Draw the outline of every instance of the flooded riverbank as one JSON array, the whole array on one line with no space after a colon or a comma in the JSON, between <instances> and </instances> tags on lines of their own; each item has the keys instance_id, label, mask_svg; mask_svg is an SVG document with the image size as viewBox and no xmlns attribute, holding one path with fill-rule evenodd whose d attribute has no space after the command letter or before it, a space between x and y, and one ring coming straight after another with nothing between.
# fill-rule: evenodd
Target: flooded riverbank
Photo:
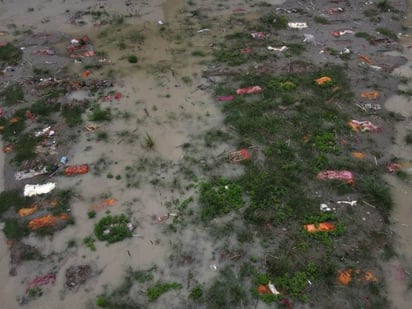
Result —
<instances>
[{"instance_id":1,"label":"flooded riverbank","mask_svg":"<svg viewBox=\"0 0 412 309\"><path fill-rule=\"evenodd\" d=\"M52 308L70 306L93 308L106 297L125 297L123 289L149 308L179 308L197 306L192 297L203 298L203 306L237 292L241 296L229 301L245 308L267 308L265 295L256 295L257 286L275 282L283 297L267 299L287 306L291 301L316 303L320 294L323 301L349 308L355 304L367 304L371 293L377 293L377 280L352 291L336 283L336 273L345 267L371 267L380 281L382 271L366 257L360 265L356 264L370 251L365 238L384 228L380 213L368 204L342 208L328 216L319 212L319 202L333 203L344 198L342 206L363 193L349 186L323 187L309 174L311 184L297 194L303 199L294 199L288 190L297 186L284 180L290 177L298 184L300 173L314 173L321 168L340 166L354 168L356 173L369 173L376 165L371 160L358 163L338 161L334 154L349 154L345 144L373 153L371 140L376 137L378 145L386 148L391 138L385 133L368 138L348 131L347 125L334 116L345 117L342 107L387 126L389 132L394 123L381 119L377 113L365 114L345 105L343 85L349 86L336 67L326 65L324 74L336 74L337 83L329 94L328 87L318 89L310 73L322 74L315 67L329 63L350 64L355 95L381 80L368 57L361 64L357 54L374 52L375 46L366 42L349 45L362 38L354 36L352 30L340 33L336 24L343 20L346 26L360 33L369 25L346 23L345 19L360 12L347 7L349 14L339 15L342 10L330 11L298 1L290 2L296 7L273 9L269 18L258 18L269 6L253 2L151 1L102 2L90 1L66 2L37 0L23 5L17 1L5 1L0 16L0 24L12 34L7 39L26 50L36 47L31 43L53 30L64 33L62 41L52 46L62 55L69 41L87 35L103 64L89 65L85 59L71 61L66 73L85 78L114 79L113 87L90 93L86 90L70 92L63 98L71 104L91 100L95 105L86 109L82 124L70 133L56 130L65 151L57 156L68 156L70 164L90 164L90 174L69 178L60 173L52 177L61 190L69 190L73 197L69 211L76 222L52 236L40 237L32 235L23 238L26 244L43 249L44 260L26 262L11 271L7 239L2 238L0 257L1 298L8 309L20 308L19 303L29 302L30 308ZM390 299L400 308L407 304L408 260L411 253L407 202L411 194L406 184L393 177L387 179L394 187L395 209L393 215L395 237L401 253L388 269ZM251 173L250 182L229 183L224 183L219 194L234 193L243 185L246 203L253 197L264 197L273 189L273 195L259 207L227 213L216 210L220 215L206 223L199 220L198 195L215 176L240 177L246 170ZM126 214L135 228L130 238L110 245L95 239L94 227L104 216ZM398 135L393 154L408 159L403 132L409 128L409 101L404 97L391 96L386 107L407 117L407 121L396 123ZM330 237L318 238L302 233L302 224L309 219L299 217L299 206L311 220L328 218L342 228ZM67 268L74 265L90 265L93 272L78 290L67 286ZM251 98L232 95L237 86L252 86L255 80L245 81L250 75L263 85L262 106ZM249 150L256 153L254 165L231 164L227 151L250 146ZM224 125L245 115L241 108L260 121L237 127ZM30 281L50 273L55 285L45 283L40 290L30 290ZM240 105L237 117L224 118L225 99ZM110 111L109 120L93 124L90 117L96 111ZM162 289L170 289L168 297L158 299L148 292L163 282ZM310 29L298 30L287 26L287 18L294 22L308 19ZM305 97L295 97L294 88L323 95L308 102ZM257 176L266 182L269 174L273 178L267 188L249 187ZM395 67L403 61L401 53L395 51L386 58ZM273 154L269 162L277 172L272 174L268 167L260 174L253 174L251 167L258 171ZM222 296L219 276L234 289ZM325 300L321 291L334 288L337 298ZM410 77L409 63L392 73ZM254 137L249 136L256 123L268 121ZM379 74L387 74L390 69L379 55L380 66ZM131 275L142 285L131 289L126 274ZM320 117L305 110L307 102L319 110ZM265 81L255 73L273 73L273 80ZM318 266L301 262L306 252ZM384 90L384 95L393 94L392 78ZM385 37L382 41L391 49L397 43ZM365 84L359 73L361 69L372 81ZM211 55L220 57L221 63L210 65ZM317 159L307 166L303 159L315 155ZM27 65L33 67L32 57L23 57ZM332 241L342 241L345 245L331 247ZM334 103L327 106L317 106L321 100ZM281 51L269 50L267 44L278 46ZM226 82L228 76L238 77L239 81ZM302 151L293 163L294 151ZM52 42L38 43L43 49ZM291 130L283 132L279 122ZM308 83L303 90L297 81ZM246 102L257 108L248 111ZM280 71L286 80L277 80ZM266 1L275 6L282 1ZM380 163L390 157L385 152ZM345 224L348 228L348 236L343 234ZM306 292L314 298L307 301ZM272 34L266 39L264 30ZM51 59L43 63L52 66ZM282 13L283 18L272 18ZM339 39L346 34L350 39Z\"/></svg>"}]
</instances>

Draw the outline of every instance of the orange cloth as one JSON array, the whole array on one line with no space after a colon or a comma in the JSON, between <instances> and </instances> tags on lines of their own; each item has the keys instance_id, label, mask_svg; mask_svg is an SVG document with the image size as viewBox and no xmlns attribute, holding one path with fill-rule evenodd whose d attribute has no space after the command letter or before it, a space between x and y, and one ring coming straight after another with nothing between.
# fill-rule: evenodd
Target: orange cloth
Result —
<instances>
[{"instance_id":1,"label":"orange cloth","mask_svg":"<svg viewBox=\"0 0 412 309\"><path fill-rule=\"evenodd\" d=\"M27 208L22 208L18 210L18 213L20 217L23 217L28 216L34 213L37 209L36 205L35 207Z\"/></svg>"},{"instance_id":2,"label":"orange cloth","mask_svg":"<svg viewBox=\"0 0 412 309\"><path fill-rule=\"evenodd\" d=\"M351 154L353 158L362 159L364 159L366 156L366 154L361 152L352 152L352 154Z\"/></svg>"},{"instance_id":3,"label":"orange cloth","mask_svg":"<svg viewBox=\"0 0 412 309\"><path fill-rule=\"evenodd\" d=\"M319 85L322 85L326 83L332 82L332 79L330 77L324 76L326 77L323 77L316 79L316 83Z\"/></svg>"},{"instance_id":4,"label":"orange cloth","mask_svg":"<svg viewBox=\"0 0 412 309\"><path fill-rule=\"evenodd\" d=\"M81 164L83 165L67 166L65 169L65 175L68 176L75 175L79 175L88 173L89 169L88 165L86 164Z\"/></svg>"},{"instance_id":5,"label":"orange cloth","mask_svg":"<svg viewBox=\"0 0 412 309\"><path fill-rule=\"evenodd\" d=\"M334 224L326 222L322 222L324 223L314 224L308 224L304 225L305 230L310 233L323 232L327 232L335 230L336 228Z\"/></svg>"},{"instance_id":6,"label":"orange cloth","mask_svg":"<svg viewBox=\"0 0 412 309\"><path fill-rule=\"evenodd\" d=\"M262 284L258 286L257 290L259 294L272 294L272 293L268 286Z\"/></svg>"},{"instance_id":7,"label":"orange cloth","mask_svg":"<svg viewBox=\"0 0 412 309\"><path fill-rule=\"evenodd\" d=\"M370 100L375 99L377 99L379 96L379 92L377 91L364 91L366 92L361 92L360 96L363 98L370 99Z\"/></svg>"},{"instance_id":8,"label":"orange cloth","mask_svg":"<svg viewBox=\"0 0 412 309\"><path fill-rule=\"evenodd\" d=\"M83 72L82 75L83 78L87 78L91 73L91 71L89 70L87 70Z\"/></svg>"}]
</instances>

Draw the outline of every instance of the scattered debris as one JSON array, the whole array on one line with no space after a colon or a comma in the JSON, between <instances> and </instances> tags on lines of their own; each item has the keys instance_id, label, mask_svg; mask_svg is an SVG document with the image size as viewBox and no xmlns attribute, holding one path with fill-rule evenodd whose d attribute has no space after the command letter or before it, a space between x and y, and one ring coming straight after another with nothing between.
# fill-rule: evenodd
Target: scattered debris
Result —
<instances>
[{"instance_id":1,"label":"scattered debris","mask_svg":"<svg viewBox=\"0 0 412 309\"><path fill-rule=\"evenodd\" d=\"M47 48L45 49L40 49L34 50L30 53L33 55L43 55L52 56L56 54L55 50Z\"/></svg>"},{"instance_id":2,"label":"scattered debris","mask_svg":"<svg viewBox=\"0 0 412 309\"><path fill-rule=\"evenodd\" d=\"M306 224L305 223L304 228L308 233L327 232L334 231L336 228L337 227L333 224L328 222L321 222L323 223L315 224Z\"/></svg>"},{"instance_id":3,"label":"scattered debris","mask_svg":"<svg viewBox=\"0 0 412 309\"><path fill-rule=\"evenodd\" d=\"M261 284L258 286L257 291L260 294L268 294L279 295L280 293L275 287L273 283L270 280L267 285Z\"/></svg>"},{"instance_id":4,"label":"scattered debris","mask_svg":"<svg viewBox=\"0 0 412 309\"><path fill-rule=\"evenodd\" d=\"M90 265L84 264L86 265L73 265L69 267L66 271L65 276L66 280L65 285L70 289L72 289L79 286L87 281L92 275L92 268Z\"/></svg>"},{"instance_id":5,"label":"scattered debris","mask_svg":"<svg viewBox=\"0 0 412 309\"><path fill-rule=\"evenodd\" d=\"M91 132L92 132L100 128L100 126L96 124L88 123L90 124L86 124L84 128L88 131Z\"/></svg>"},{"instance_id":6,"label":"scattered debris","mask_svg":"<svg viewBox=\"0 0 412 309\"><path fill-rule=\"evenodd\" d=\"M338 270L338 272L337 281L342 285L347 285L353 281L354 280L355 280L359 283L360 281L373 282L378 282L378 281L374 274L370 271L363 271L359 269L357 269L353 270L352 268L348 268L344 270Z\"/></svg>"},{"instance_id":7,"label":"scattered debris","mask_svg":"<svg viewBox=\"0 0 412 309\"><path fill-rule=\"evenodd\" d=\"M64 171L64 172L66 176L79 175L85 174L89 172L89 168L88 164L83 164L81 165L67 166Z\"/></svg>"},{"instance_id":8,"label":"scattered debris","mask_svg":"<svg viewBox=\"0 0 412 309\"><path fill-rule=\"evenodd\" d=\"M15 177L16 180L18 181L31 178L42 175L47 174L49 171L47 167L44 167L38 170L30 169L26 171L20 171L16 172Z\"/></svg>"},{"instance_id":9,"label":"scattered debris","mask_svg":"<svg viewBox=\"0 0 412 309\"><path fill-rule=\"evenodd\" d=\"M337 7L335 8L331 8L327 9L327 11L329 15L333 15L339 13L344 13L345 11L345 9L341 7Z\"/></svg>"},{"instance_id":10,"label":"scattered debris","mask_svg":"<svg viewBox=\"0 0 412 309\"><path fill-rule=\"evenodd\" d=\"M263 91L261 87L259 86L253 86L245 88L240 88L236 90L236 94L238 95L253 94L258 94L262 92Z\"/></svg>"},{"instance_id":11,"label":"scattered debris","mask_svg":"<svg viewBox=\"0 0 412 309\"><path fill-rule=\"evenodd\" d=\"M37 211L37 206L33 206L35 207L26 208L22 208L18 210L18 213L20 217L24 217L32 215L33 213Z\"/></svg>"},{"instance_id":12,"label":"scattered debris","mask_svg":"<svg viewBox=\"0 0 412 309\"><path fill-rule=\"evenodd\" d=\"M54 284L56 280L56 273L51 273L44 275L40 275L34 278L27 286L27 290L41 286L50 284Z\"/></svg>"},{"instance_id":13,"label":"scattered debris","mask_svg":"<svg viewBox=\"0 0 412 309\"><path fill-rule=\"evenodd\" d=\"M56 185L57 184L53 183L49 182L50 183L42 184L38 184L34 185L26 184L24 188L24 196L29 197L48 193L54 189L55 189Z\"/></svg>"},{"instance_id":14,"label":"scattered debris","mask_svg":"<svg viewBox=\"0 0 412 309\"><path fill-rule=\"evenodd\" d=\"M412 174L412 162L391 162L393 163L388 163L386 166L386 171L390 173L401 171L405 172L409 174Z\"/></svg>"},{"instance_id":15,"label":"scattered debris","mask_svg":"<svg viewBox=\"0 0 412 309\"><path fill-rule=\"evenodd\" d=\"M107 95L103 97L103 101L106 102L113 102L111 101L115 100L119 101L122 97L122 93L118 92L117 92L113 95Z\"/></svg>"},{"instance_id":16,"label":"scattered debris","mask_svg":"<svg viewBox=\"0 0 412 309\"><path fill-rule=\"evenodd\" d=\"M315 38L314 35L310 34L304 34L304 38L303 42L308 43L313 43L315 42Z\"/></svg>"},{"instance_id":17,"label":"scattered debris","mask_svg":"<svg viewBox=\"0 0 412 309\"><path fill-rule=\"evenodd\" d=\"M219 101L224 102L228 101L232 101L234 98L234 96L233 95L229 95L227 96L220 96L216 98L218 102Z\"/></svg>"},{"instance_id":18,"label":"scattered debris","mask_svg":"<svg viewBox=\"0 0 412 309\"><path fill-rule=\"evenodd\" d=\"M331 81L333 80L329 77L325 76L326 77L322 77L315 80L318 85L323 85L329 83L333 82Z\"/></svg>"},{"instance_id":19,"label":"scattered debris","mask_svg":"<svg viewBox=\"0 0 412 309\"><path fill-rule=\"evenodd\" d=\"M365 153L361 152L352 152L351 155L353 158L359 159L363 159L366 158L367 155Z\"/></svg>"},{"instance_id":20,"label":"scattered debris","mask_svg":"<svg viewBox=\"0 0 412 309\"><path fill-rule=\"evenodd\" d=\"M357 205L357 201L355 200L351 201L338 201L335 203L340 204L346 204L352 206L352 207Z\"/></svg>"},{"instance_id":21,"label":"scattered debris","mask_svg":"<svg viewBox=\"0 0 412 309\"><path fill-rule=\"evenodd\" d=\"M323 212L329 212L335 210L331 208L328 206L329 205L322 203L324 204L320 204L320 211Z\"/></svg>"},{"instance_id":22,"label":"scattered debris","mask_svg":"<svg viewBox=\"0 0 412 309\"><path fill-rule=\"evenodd\" d=\"M300 30L308 27L307 23L305 22L288 22L288 26L289 28L298 29Z\"/></svg>"},{"instance_id":23,"label":"scattered debris","mask_svg":"<svg viewBox=\"0 0 412 309\"><path fill-rule=\"evenodd\" d=\"M33 219L29 221L28 226L30 229L34 231L45 227L52 227L56 225L59 219L60 220L66 220L70 217L66 214L62 213L61 215L55 216L49 214L44 216Z\"/></svg>"},{"instance_id":24,"label":"scattered debris","mask_svg":"<svg viewBox=\"0 0 412 309\"><path fill-rule=\"evenodd\" d=\"M326 171L322 171L318 173L316 178L320 180L341 180L347 183L348 184L354 184L355 180L353 173L349 171L342 171L328 170Z\"/></svg>"},{"instance_id":25,"label":"scattered debris","mask_svg":"<svg viewBox=\"0 0 412 309\"><path fill-rule=\"evenodd\" d=\"M285 44L284 46L278 48L276 47L269 46L266 48L270 51L277 51L282 52L288 50L288 48Z\"/></svg>"},{"instance_id":26,"label":"scattered debris","mask_svg":"<svg viewBox=\"0 0 412 309\"><path fill-rule=\"evenodd\" d=\"M357 104L358 107L362 109L362 110L366 112L366 111L370 110L377 111L382 109L381 105L377 103L360 103L362 104Z\"/></svg>"},{"instance_id":27,"label":"scattered debris","mask_svg":"<svg viewBox=\"0 0 412 309\"><path fill-rule=\"evenodd\" d=\"M369 132L380 132L382 129L375 125L370 121L364 121L352 120L348 122L348 124L354 131Z\"/></svg>"},{"instance_id":28,"label":"scattered debris","mask_svg":"<svg viewBox=\"0 0 412 309\"><path fill-rule=\"evenodd\" d=\"M252 155L250 151L247 149L241 149L237 151L231 151L229 154L229 161L232 163L238 163L244 161L250 160Z\"/></svg>"},{"instance_id":29,"label":"scattered debris","mask_svg":"<svg viewBox=\"0 0 412 309\"><path fill-rule=\"evenodd\" d=\"M377 91L363 91L365 92L361 92L360 96L363 98L365 98L371 100L377 99L379 96L379 92Z\"/></svg>"},{"instance_id":30,"label":"scattered debris","mask_svg":"<svg viewBox=\"0 0 412 309\"><path fill-rule=\"evenodd\" d=\"M99 211L104 210L116 204L117 200L113 198L109 198L111 199L107 199L103 200L100 204L91 205L93 206L89 207L90 210Z\"/></svg>"},{"instance_id":31,"label":"scattered debris","mask_svg":"<svg viewBox=\"0 0 412 309\"><path fill-rule=\"evenodd\" d=\"M264 32L252 32L251 34L252 38L259 39L263 39L269 37L269 34L268 34Z\"/></svg>"},{"instance_id":32,"label":"scattered debris","mask_svg":"<svg viewBox=\"0 0 412 309\"><path fill-rule=\"evenodd\" d=\"M333 36L337 38L338 38L344 35L348 34L352 34L355 32L351 30L342 30L340 31L332 31L331 34Z\"/></svg>"},{"instance_id":33,"label":"scattered debris","mask_svg":"<svg viewBox=\"0 0 412 309\"><path fill-rule=\"evenodd\" d=\"M251 47L247 47L242 49L241 48L240 53L246 55L244 54L249 54L253 52L253 49Z\"/></svg>"}]
</instances>

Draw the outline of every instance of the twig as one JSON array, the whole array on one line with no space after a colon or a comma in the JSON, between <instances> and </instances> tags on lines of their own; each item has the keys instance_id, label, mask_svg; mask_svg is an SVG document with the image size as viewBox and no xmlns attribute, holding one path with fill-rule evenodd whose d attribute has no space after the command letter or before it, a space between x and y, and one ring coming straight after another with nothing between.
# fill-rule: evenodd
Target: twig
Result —
<instances>
[{"instance_id":1,"label":"twig","mask_svg":"<svg viewBox=\"0 0 412 309\"><path fill-rule=\"evenodd\" d=\"M363 200L362 202L366 205L368 206L376 209L376 206L373 205Z\"/></svg>"}]
</instances>

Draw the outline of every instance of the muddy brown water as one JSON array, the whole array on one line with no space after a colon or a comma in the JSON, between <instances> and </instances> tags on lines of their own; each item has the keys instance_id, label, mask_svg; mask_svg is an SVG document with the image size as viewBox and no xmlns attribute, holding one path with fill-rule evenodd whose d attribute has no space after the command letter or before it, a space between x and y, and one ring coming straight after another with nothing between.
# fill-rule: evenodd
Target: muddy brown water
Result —
<instances>
[{"instance_id":1,"label":"muddy brown water","mask_svg":"<svg viewBox=\"0 0 412 309\"><path fill-rule=\"evenodd\" d=\"M412 197L412 191L410 183L401 180L389 174L386 178L391 187L394 200L394 208L391 219L391 230L393 234L395 249L397 256L391 260L384 266L388 291L388 296L392 303L394 308L401 309L411 308L412 300L412 293L410 289L412 278L412 209L411 205ZM406 160L410 160L412 147L405 142L405 137L408 131L412 129L412 102L410 96L404 96L394 95L387 100L385 107L389 110L400 114L404 116L406 120L397 123L395 129L395 140L390 151L393 156ZM406 64L396 69L393 73L403 77L408 80L406 84L398 86L400 90L412 89L412 51L410 47L412 44L412 1L408 0L409 9L403 24L406 28L405 32L401 37L401 41L403 48L403 55L409 60Z\"/></svg>"},{"instance_id":2,"label":"muddy brown water","mask_svg":"<svg viewBox=\"0 0 412 309\"><path fill-rule=\"evenodd\" d=\"M53 1L37 0L29 1L1 1L0 22L1 27L14 24L23 31L29 29L35 32L61 31L74 37L87 33L96 43L96 49L106 51L116 64L113 68L120 81L114 88L124 96L120 102L102 103L102 107L110 107L114 113L129 113L128 119L117 118L100 128L108 133L108 142L96 141L95 133L83 133L67 154L72 164L91 163L103 158L109 163L101 175L88 174L80 178L70 178L56 177L59 188L75 188L76 196L73 201L72 211L77 223L50 238L27 237L26 243L41 248L44 255L60 252L53 261L25 263L17 267L17 276L9 277L10 259L5 237L1 233L0 258L0 292L1 308L11 309L20 307L17 300L26 294L26 283L38 275L58 270L55 286L41 286L45 295L27 304L27 308L83 308L103 291L105 284L113 287L119 284L128 266L138 269L147 269L156 264L159 270L156 275L159 279L180 278L183 283L186 279L188 272L169 267L170 240L182 247L196 258L195 279L199 282L206 282L216 274L209 266L215 264L213 251L215 246L207 235L196 227L173 238L163 232L163 226L153 224L153 218L168 212L166 206L172 199L189 197L193 192L188 190L183 196L160 187L156 188L148 183L156 176L170 183L177 173L178 165L183 155L181 145L192 140L208 129L222 126L223 117L214 104L207 91L199 89L199 85L208 84L200 75L202 66L188 56L179 61L169 55L170 40L157 36L159 20L176 26L176 19L185 4L185 0L153 1L133 1L131 6L126 7L122 1L102 1L109 13L136 15L127 23L135 23L139 29L144 29L146 38L144 48L133 50L138 56L141 69L131 73L128 65L119 60L124 54L106 42L99 44L96 36L101 30L90 25L79 27L70 23L68 11L96 9L98 1ZM93 235L93 223L87 216L88 207L107 197L116 198L117 204L109 209L112 214L128 212L137 226L136 237L109 246L96 241L96 251L92 252L82 244L83 237ZM76 292L64 290L64 271L68 266L94 262L102 274L93 278ZM126 189L124 173L126 165L133 165L140 158L150 158L166 164L168 168L154 170L152 174L143 174L139 188ZM225 1L225 9L217 8L215 3L208 1L202 5L216 15L228 12L238 5L237 1ZM156 145L153 151L143 148L144 137L149 132ZM175 301L170 299L161 299L151 307L160 308L173 305ZM165 72L153 74L153 68L159 63L164 63L169 69ZM202 38L192 41L195 48L207 48ZM69 240L76 240L78 247L71 250L66 249ZM108 179L107 173L123 176L121 180ZM189 76L193 80L190 85L182 82L182 76ZM76 92L71 95L76 98L87 96L85 92ZM132 132L129 137L122 137L121 132ZM229 168L227 174L240 172ZM210 155L216 155L224 149L219 149ZM131 29L122 29L120 34ZM282 1L270 1L277 4ZM104 213L97 213L100 218ZM0 159L4 161L2 152Z\"/></svg>"},{"instance_id":3,"label":"muddy brown water","mask_svg":"<svg viewBox=\"0 0 412 309\"><path fill-rule=\"evenodd\" d=\"M109 135L109 142L96 142L93 134L83 134L68 154L71 163L93 163L103 156L112 163L101 176L89 174L81 178L55 178L60 188L76 188L77 195L71 208L77 224L55 235L52 239L39 239L31 236L26 242L43 248L45 254L64 251L62 260L54 263L63 269L78 263L96 262L99 269L103 269L102 274L92 279L76 293L63 291L64 271L59 272L55 287L44 287L45 295L29 304L27 308L84 308L86 304L102 291L105 284L116 286L120 281L127 266L143 269L156 264L162 271L162 279L187 275L168 268L167 256L171 253L167 238L159 225L153 224L153 217L167 212L166 204L177 194L145 184L154 176L145 174L138 189L125 189L125 179L118 181L106 177L107 172L124 177L124 169L140 157L155 157L171 166L165 171L155 172L169 182L176 172L176 165L183 156L182 148L178 146L191 140L194 135L213 127L221 126L223 118L212 102L206 91L200 90L196 86L207 83L199 77L202 67L188 57L177 63L168 51L170 41L154 36L158 20L174 24L185 1L180 0L154 1L133 1L131 6L125 7L123 1L104 1L107 10L112 13L137 15L128 21L139 26L146 25L149 37L142 50L135 51L146 66L136 72L130 72L125 65L120 65L117 71L123 82L115 87L123 94L122 102L106 104L115 111L131 113L129 119L116 119L103 128ZM410 185L392 176L388 176L387 180L392 186L395 205L392 217L392 229L398 256L384 265L389 296L395 309L411 308L412 296L408 288L412 267L412 192ZM69 23L67 10L82 10L96 7L98 1L57 1L34 0L29 2L6 0L0 3L0 26L15 24L34 31L59 31L75 35L89 32L92 38L100 31L91 25L80 28ZM131 212L138 226L136 233L140 236L109 246L96 241L97 250L93 252L80 244L83 238L92 234L92 223L87 217L88 207L107 196L116 198L117 202L111 209L111 213ZM51 266L46 263L29 263L19 266L17 277L9 277L10 259L4 236L0 235L0 292L1 308L20 308L15 300L25 294L25 285L21 283L41 273L47 273ZM181 235L181 243L190 244L191 250L196 256L196 279L203 283L215 275L209 266L215 263L212 258L214 246L208 237L196 229ZM412 129L412 103L407 97L393 96L384 104L388 109L403 114L407 120L397 124L396 142L390 151L399 158L410 159L411 147L405 144L404 139L407 129ZM412 76L412 49L408 48L412 43L412 34L403 36L404 54L409 62L393 72L408 78ZM236 1L226 1L223 9L218 9L213 1L203 1L202 7L213 15L218 15L245 4ZM170 72L156 76L148 73L150 65L155 65L160 59L175 70L176 76ZM153 153L142 147L143 136L149 132L157 145ZM130 144L117 134L127 130L134 132L136 141ZM66 251L67 242L75 238L79 244L78 250ZM109 56L116 61L123 55L120 51L108 48ZM191 85L183 84L180 78L184 76L190 76L193 80ZM193 43L199 48L208 48L200 38ZM412 9L404 25L412 28ZM155 305L166 306L165 299ZM277 5L283 1L266 1ZM407 89L412 89L412 82L408 82ZM3 153L0 153L0 162L4 162ZM26 14L31 7L35 11ZM0 177L0 189L4 180ZM98 49L105 49L103 43ZM238 173L228 169L228 173Z\"/></svg>"}]
</instances>

